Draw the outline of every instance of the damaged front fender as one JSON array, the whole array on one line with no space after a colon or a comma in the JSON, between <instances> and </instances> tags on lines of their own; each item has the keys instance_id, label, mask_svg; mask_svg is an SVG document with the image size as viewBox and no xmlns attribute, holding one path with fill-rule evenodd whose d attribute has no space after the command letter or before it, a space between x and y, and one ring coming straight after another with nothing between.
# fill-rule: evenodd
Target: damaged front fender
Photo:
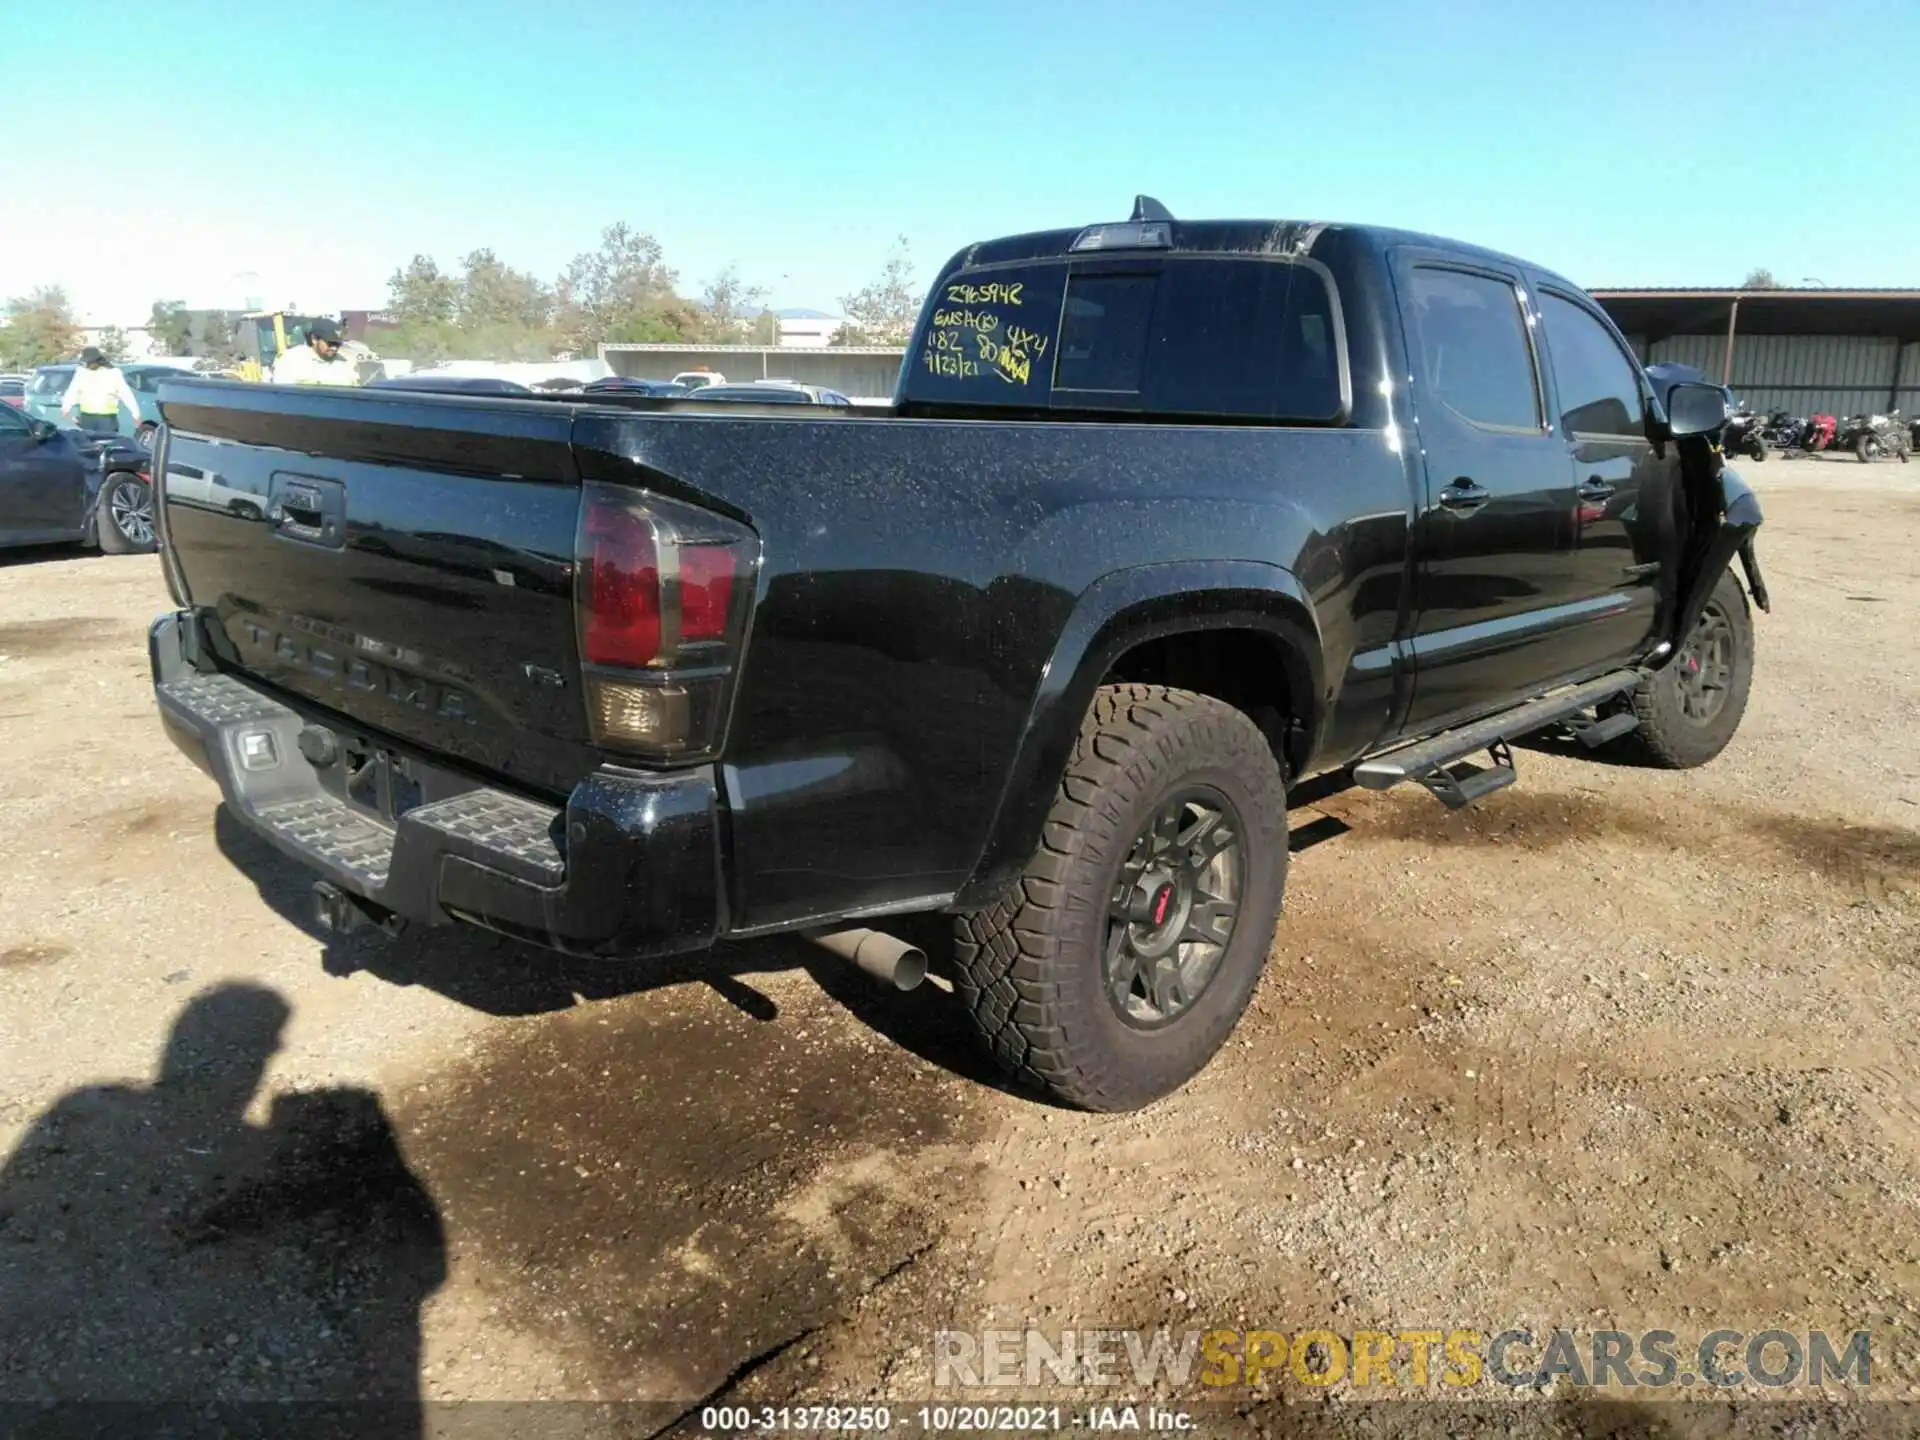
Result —
<instances>
[{"instance_id":1,"label":"damaged front fender","mask_svg":"<svg viewBox=\"0 0 1920 1440\"><path fill-rule=\"evenodd\" d=\"M1666 638L1673 654L1696 625L1722 575L1736 554L1740 557L1753 601L1764 613L1771 608L1754 549L1754 538L1764 519L1758 498L1734 469L1721 464L1717 475L1718 501L1711 514L1701 516L1689 528L1679 602Z\"/></svg>"}]
</instances>

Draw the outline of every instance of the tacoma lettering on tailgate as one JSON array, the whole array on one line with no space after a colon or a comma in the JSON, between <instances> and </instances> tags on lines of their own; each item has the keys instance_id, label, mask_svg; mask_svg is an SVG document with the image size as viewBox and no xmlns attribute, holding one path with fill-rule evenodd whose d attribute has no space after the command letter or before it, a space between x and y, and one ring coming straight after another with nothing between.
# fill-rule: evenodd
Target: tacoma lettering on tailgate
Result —
<instances>
[{"instance_id":1,"label":"tacoma lettering on tailgate","mask_svg":"<svg viewBox=\"0 0 1920 1440\"><path fill-rule=\"evenodd\" d=\"M462 690L418 677L352 653L349 647L336 647L273 629L251 620L239 623L247 646L258 654L270 657L276 666L313 677L334 688L381 696L388 701L448 720L476 723L474 698Z\"/></svg>"}]
</instances>

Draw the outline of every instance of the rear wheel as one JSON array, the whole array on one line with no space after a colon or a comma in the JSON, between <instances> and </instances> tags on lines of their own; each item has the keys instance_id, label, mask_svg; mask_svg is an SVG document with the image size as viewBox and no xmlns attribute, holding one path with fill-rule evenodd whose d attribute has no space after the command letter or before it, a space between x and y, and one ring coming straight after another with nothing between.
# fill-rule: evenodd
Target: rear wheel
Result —
<instances>
[{"instance_id":1,"label":"rear wheel","mask_svg":"<svg viewBox=\"0 0 1920 1440\"><path fill-rule=\"evenodd\" d=\"M1245 714L1212 697L1155 686L1129 685L1101 689L1084 722L1035 853L1007 899L955 922L961 993L990 1051L1015 1077L1073 1105L1107 1112L1137 1109L1174 1090L1208 1064L1245 1009L1269 950L1282 896L1287 858L1285 790L1280 766L1258 727Z\"/></svg>"},{"instance_id":2,"label":"rear wheel","mask_svg":"<svg viewBox=\"0 0 1920 1440\"><path fill-rule=\"evenodd\" d=\"M97 538L100 549L109 554L146 553L156 548L151 488L145 480L129 472L110 472L105 479L96 517Z\"/></svg>"},{"instance_id":3,"label":"rear wheel","mask_svg":"<svg viewBox=\"0 0 1920 1440\"><path fill-rule=\"evenodd\" d=\"M1863 435L1855 439L1852 447L1857 459L1862 462L1868 462L1876 458L1881 451L1877 438L1871 435Z\"/></svg>"},{"instance_id":4,"label":"rear wheel","mask_svg":"<svg viewBox=\"0 0 1920 1440\"><path fill-rule=\"evenodd\" d=\"M1731 571L1723 574L1693 630L1671 661L1641 684L1627 699L1640 724L1619 742L1647 763L1660 768L1692 768L1709 762L1725 749L1740 725L1750 692L1754 654L1753 626L1745 592Z\"/></svg>"}]
</instances>

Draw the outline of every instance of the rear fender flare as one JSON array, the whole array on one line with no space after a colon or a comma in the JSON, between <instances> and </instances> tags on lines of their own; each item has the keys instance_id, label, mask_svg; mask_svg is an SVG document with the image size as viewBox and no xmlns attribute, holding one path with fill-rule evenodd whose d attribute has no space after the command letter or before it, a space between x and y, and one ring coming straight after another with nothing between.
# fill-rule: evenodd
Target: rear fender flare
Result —
<instances>
[{"instance_id":1,"label":"rear fender flare","mask_svg":"<svg viewBox=\"0 0 1920 1440\"><path fill-rule=\"evenodd\" d=\"M987 903L1021 871L1037 844L1079 729L1097 688L1119 658L1139 644L1171 635L1220 629L1253 630L1266 634L1287 652L1292 731L1302 750L1310 749L1325 709L1321 636L1311 603L1295 575L1282 567L1251 561L1195 561L1133 567L1105 575L1081 594L1043 671L981 857L953 903L961 910ZM1290 765L1297 770L1305 755L1289 754Z\"/></svg>"}]
</instances>

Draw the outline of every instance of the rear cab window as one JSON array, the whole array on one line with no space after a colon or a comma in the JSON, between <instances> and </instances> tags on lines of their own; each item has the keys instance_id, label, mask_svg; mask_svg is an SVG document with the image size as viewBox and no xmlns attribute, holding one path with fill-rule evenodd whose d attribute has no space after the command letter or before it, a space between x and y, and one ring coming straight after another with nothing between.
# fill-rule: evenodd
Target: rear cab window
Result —
<instances>
[{"instance_id":1,"label":"rear cab window","mask_svg":"<svg viewBox=\"0 0 1920 1440\"><path fill-rule=\"evenodd\" d=\"M1412 317L1423 379L1435 398L1461 418L1480 428L1538 434L1543 427L1538 380L1519 293L1511 279L1449 266L1421 264L1412 270Z\"/></svg>"},{"instance_id":2,"label":"rear cab window","mask_svg":"<svg viewBox=\"0 0 1920 1440\"><path fill-rule=\"evenodd\" d=\"M927 325L908 361L903 391L906 402L987 410L1125 413L1222 421L1317 425L1342 423L1350 404L1348 368L1337 296L1323 267L1294 258L1173 255L1047 259L956 274L942 283L932 300Z\"/></svg>"}]
</instances>

